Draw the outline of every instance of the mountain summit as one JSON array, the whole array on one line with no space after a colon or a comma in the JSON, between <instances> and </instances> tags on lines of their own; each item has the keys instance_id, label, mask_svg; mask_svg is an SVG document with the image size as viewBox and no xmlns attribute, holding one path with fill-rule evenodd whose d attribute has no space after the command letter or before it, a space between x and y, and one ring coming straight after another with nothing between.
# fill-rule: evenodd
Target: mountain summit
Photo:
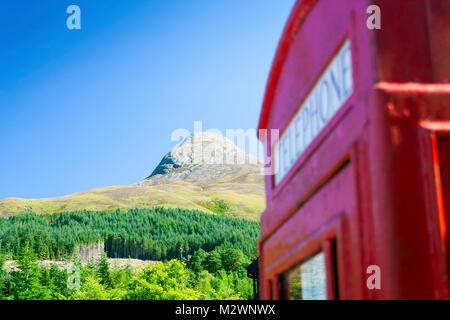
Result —
<instances>
[{"instance_id":1,"label":"mountain summit","mask_svg":"<svg viewBox=\"0 0 450 320\"><path fill-rule=\"evenodd\" d=\"M149 208L160 206L171 208L197 209L203 211L223 215L233 216L256 220L265 207L264 186L264 177L260 172L262 164L254 157L241 150L230 140L216 133L203 132L191 135L165 155L149 177L135 184L123 186L114 186L90 190L58 198L38 199L27 199L9 198L0 201L0 216L8 216L22 212L51 213L64 211L89 210L113 210L119 208Z\"/></svg>"},{"instance_id":2,"label":"mountain summit","mask_svg":"<svg viewBox=\"0 0 450 320\"><path fill-rule=\"evenodd\" d=\"M184 139L182 143L175 147L168 153L163 158L159 164L147 179L157 176L163 176L166 178L185 178L188 176L203 178L216 178L232 172L238 168L244 166L254 167L255 169L260 168L261 164L257 158L246 153L240 149L230 140L219 134L211 132L199 132L191 135Z\"/></svg>"}]
</instances>

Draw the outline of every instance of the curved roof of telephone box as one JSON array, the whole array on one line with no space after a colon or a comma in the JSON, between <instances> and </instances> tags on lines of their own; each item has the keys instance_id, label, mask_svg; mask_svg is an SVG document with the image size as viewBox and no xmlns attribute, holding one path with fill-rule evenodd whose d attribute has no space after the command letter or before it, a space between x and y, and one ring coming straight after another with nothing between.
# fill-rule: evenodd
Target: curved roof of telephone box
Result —
<instances>
[{"instance_id":1,"label":"curved roof of telephone box","mask_svg":"<svg viewBox=\"0 0 450 320\"><path fill-rule=\"evenodd\" d=\"M258 125L258 130L266 128L278 84L282 71L285 62L296 34L298 30L303 23L309 12L318 0L298 0L295 5L289 17L281 38L273 61L266 88L261 112Z\"/></svg>"}]
</instances>

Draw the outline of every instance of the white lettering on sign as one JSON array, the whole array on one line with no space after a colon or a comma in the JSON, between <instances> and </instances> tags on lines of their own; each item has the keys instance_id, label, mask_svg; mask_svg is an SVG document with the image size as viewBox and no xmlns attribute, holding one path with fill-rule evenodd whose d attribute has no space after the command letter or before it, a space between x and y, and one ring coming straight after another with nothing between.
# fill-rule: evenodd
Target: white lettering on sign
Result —
<instances>
[{"instance_id":1,"label":"white lettering on sign","mask_svg":"<svg viewBox=\"0 0 450 320\"><path fill-rule=\"evenodd\" d=\"M299 109L274 147L275 165L277 169L275 173L275 184L279 183L291 169L295 162L342 106L353 92L353 85L352 62L350 41L347 40L333 59Z\"/></svg>"}]
</instances>

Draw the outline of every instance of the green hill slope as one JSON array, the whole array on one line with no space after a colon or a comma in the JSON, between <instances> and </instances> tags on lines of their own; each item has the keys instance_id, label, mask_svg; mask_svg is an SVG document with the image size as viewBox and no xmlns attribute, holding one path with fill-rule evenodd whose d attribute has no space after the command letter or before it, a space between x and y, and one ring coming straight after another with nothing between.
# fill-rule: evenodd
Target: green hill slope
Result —
<instances>
[{"instance_id":1,"label":"green hill slope","mask_svg":"<svg viewBox=\"0 0 450 320\"><path fill-rule=\"evenodd\" d=\"M174 208L196 209L207 212L233 216L256 220L264 209L265 204L263 178L256 169L243 167L232 174L216 179L198 179L194 180L184 179L156 180L148 180L128 186L114 186L86 191L58 198L38 199L28 199L8 198L0 201L0 215L7 216L25 212L50 213L65 211L88 210L113 210L119 208L151 208L159 206Z\"/></svg>"},{"instance_id":2,"label":"green hill slope","mask_svg":"<svg viewBox=\"0 0 450 320\"><path fill-rule=\"evenodd\" d=\"M58 198L38 199L30 199L8 198L0 201L0 216L9 216L24 212L47 213L82 210L113 210L119 208L127 209L132 208L152 208L157 207L193 209L200 210L205 212L256 220L265 207L264 184L264 176L260 173L261 164L258 160L242 151L229 140L220 135L211 133L199 133L186 138L185 141L165 155L160 163L148 178L138 183L125 186L114 186L90 190ZM234 164L224 164L227 157L233 160ZM245 159L244 164L236 160Z\"/></svg>"}]
</instances>

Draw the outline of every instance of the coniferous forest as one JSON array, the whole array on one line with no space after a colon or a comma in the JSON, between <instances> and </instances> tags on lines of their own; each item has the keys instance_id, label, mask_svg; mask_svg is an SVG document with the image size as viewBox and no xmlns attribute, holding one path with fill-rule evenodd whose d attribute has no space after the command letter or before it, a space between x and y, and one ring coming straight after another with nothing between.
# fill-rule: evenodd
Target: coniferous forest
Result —
<instances>
[{"instance_id":1,"label":"coniferous forest","mask_svg":"<svg viewBox=\"0 0 450 320\"><path fill-rule=\"evenodd\" d=\"M39 215L34 213L26 213L6 218L0 218L0 252L18 254L26 244L35 252L40 259L48 259L59 260L72 258L76 245L82 244L87 245L104 241L108 256L118 258L134 258L152 260L161 260L186 257L199 249L210 251L220 245L239 249L248 257L255 258L257 253L257 239L259 235L259 223L240 219L209 214L193 210L156 208L154 209L137 209L109 211L81 211Z\"/></svg>"},{"instance_id":2,"label":"coniferous forest","mask_svg":"<svg viewBox=\"0 0 450 320\"><path fill-rule=\"evenodd\" d=\"M255 222L209 214L192 210L155 208L92 212L88 211L66 212L42 215L27 213L0 219L0 299L17 300L25 299L42 300L64 299L89 300L191 299L252 299L252 282L247 276L245 268L257 255L257 239L259 235L259 224ZM87 245L104 242L105 253L96 261L82 262L77 256L75 248L80 245ZM107 257L134 258L155 261L146 267L133 267L111 268ZM65 260L68 267L61 268L54 265L41 265L40 260ZM17 265L13 268L5 268L5 260L13 260Z\"/></svg>"}]
</instances>

